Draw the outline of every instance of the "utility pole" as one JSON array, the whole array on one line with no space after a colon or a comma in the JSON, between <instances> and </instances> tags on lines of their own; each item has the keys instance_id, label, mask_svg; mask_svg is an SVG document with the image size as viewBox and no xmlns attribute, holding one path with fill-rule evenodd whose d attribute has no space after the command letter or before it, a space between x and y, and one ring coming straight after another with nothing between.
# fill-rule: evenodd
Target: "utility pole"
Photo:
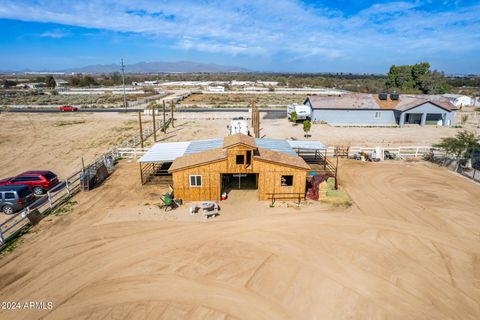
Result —
<instances>
[{"instance_id":1,"label":"utility pole","mask_svg":"<svg viewBox=\"0 0 480 320\"><path fill-rule=\"evenodd\" d=\"M123 85L123 93L124 103L125 113L127 110L126 91L125 86L125 78L124 74L125 66L122 57L121 62L122 77Z\"/></svg>"}]
</instances>

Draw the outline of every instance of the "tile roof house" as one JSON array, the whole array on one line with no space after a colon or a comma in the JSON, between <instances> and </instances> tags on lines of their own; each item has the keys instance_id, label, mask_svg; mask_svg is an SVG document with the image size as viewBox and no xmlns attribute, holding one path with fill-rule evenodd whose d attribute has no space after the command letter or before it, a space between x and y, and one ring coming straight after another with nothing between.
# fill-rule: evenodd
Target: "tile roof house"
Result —
<instances>
[{"instance_id":1,"label":"tile roof house","mask_svg":"<svg viewBox=\"0 0 480 320\"><path fill-rule=\"evenodd\" d=\"M403 95L397 100L388 99L386 100L380 100L377 95L367 94L353 93L333 96L314 96L308 97L304 103L312 108L312 120L316 122L325 122L334 125L369 125L390 126L410 124L417 124L421 125L432 124L446 126L454 125L455 112L457 107L444 97L423 95Z\"/></svg>"}]
</instances>

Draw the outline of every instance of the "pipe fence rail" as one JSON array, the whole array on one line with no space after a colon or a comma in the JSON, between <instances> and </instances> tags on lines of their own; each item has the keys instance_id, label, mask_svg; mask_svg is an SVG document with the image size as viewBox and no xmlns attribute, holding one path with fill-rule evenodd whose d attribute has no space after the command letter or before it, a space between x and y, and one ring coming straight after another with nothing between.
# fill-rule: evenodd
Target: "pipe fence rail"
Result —
<instances>
[{"instance_id":1,"label":"pipe fence rail","mask_svg":"<svg viewBox=\"0 0 480 320\"><path fill-rule=\"evenodd\" d=\"M387 151L392 154L396 155L397 157L402 159L415 157L413 158L423 157L433 152L435 156L444 156L446 155L444 151L440 149L429 146L401 146L397 147L379 147L383 152ZM352 146L354 147L349 147L347 152L345 152L346 156L349 157L362 152L369 154L371 154L376 151L376 147L366 147ZM338 146L336 147L330 146L332 147L327 147L326 155L329 157L334 157L338 151Z\"/></svg>"},{"instance_id":2,"label":"pipe fence rail","mask_svg":"<svg viewBox=\"0 0 480 320\"><path fill-rule=\"evenodd\" d=\"M72 174L66 179L60 182L54 187L22 210L13 214L0 224L0 250L8 240L21 231L35 224L67 201L71 197L80 191L82 186L82 181L85 177L89 177L95 174L97 169L102 166L106 167L110 174L113 170L114 162L121 157L116 148L99 157L93 162L85 167L85 170L82 169Z\"/></svg>"},{"instance_id":3,"label":"pipe fence rail","mask_svg":"<svg viewBox=\"0 0 480 320\"><path fill-rule=\"evenodd\" d=\"M3 246L8 239L32 223L37 223L32 219L37 219L40 215L40 219L47 215L54 209L58 207L67 199L77 193L80 189L80 179L81 171L78 171L66 179L57 184L57 185L42 196L38 198L32 203L21 211L13 214L5 221L0 224L0 246Z\"/></svg>"}]
</instances>

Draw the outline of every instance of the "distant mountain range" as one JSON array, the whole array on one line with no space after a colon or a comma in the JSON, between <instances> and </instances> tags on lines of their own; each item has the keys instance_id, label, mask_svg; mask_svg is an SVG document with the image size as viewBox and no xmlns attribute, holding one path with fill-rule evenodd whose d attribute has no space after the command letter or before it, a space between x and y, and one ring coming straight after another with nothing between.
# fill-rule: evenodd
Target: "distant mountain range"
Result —
<instances>
[{"instance_id":1,"label":"distant mountain range","mask_svg":"<svg viewBox=\"0 0 480 320\"><path fill-rule=\"evenodd\" d=\"M250 70L235 66L230 66L214 64L206 64L187 61L169 62L157 61L159 62L141 62L129 65L125 65L125 72L128 73L164 73L162 72L173 73L210 72L214 73L219 72L246 72ZM100 64L96 65L91 65L83 67L67 69L61 71L80 73L103 73L120 71L120 65L116 64L111 64L105 65Z\"/></svg>"}]
</instances>

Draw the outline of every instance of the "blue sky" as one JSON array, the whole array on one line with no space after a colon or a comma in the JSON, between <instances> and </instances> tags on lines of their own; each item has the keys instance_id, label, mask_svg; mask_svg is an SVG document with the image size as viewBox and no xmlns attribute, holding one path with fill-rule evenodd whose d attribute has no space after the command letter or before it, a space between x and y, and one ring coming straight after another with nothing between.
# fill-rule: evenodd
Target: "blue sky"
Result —
<instances>
[{"instance_id":1,"label":"blue sky","mask_svg":"<svg viewBox=\"0 0 480 320\"><path fill-rule=\"evenodd\" d=\"M406 64L429 60L433 68L450 73L480 73L480 1L351 1L241 0L219 1L214 0L196 1L179 0L161 1L145 0L49 1L0 0L0 70L52 70L96 64L118 63L122 56L128 64L143 61L170 61L187 60L199 62L235 65L258 71L318 72L365 72L384 73L393 64Z\"/></svg>"}]
</instances>

